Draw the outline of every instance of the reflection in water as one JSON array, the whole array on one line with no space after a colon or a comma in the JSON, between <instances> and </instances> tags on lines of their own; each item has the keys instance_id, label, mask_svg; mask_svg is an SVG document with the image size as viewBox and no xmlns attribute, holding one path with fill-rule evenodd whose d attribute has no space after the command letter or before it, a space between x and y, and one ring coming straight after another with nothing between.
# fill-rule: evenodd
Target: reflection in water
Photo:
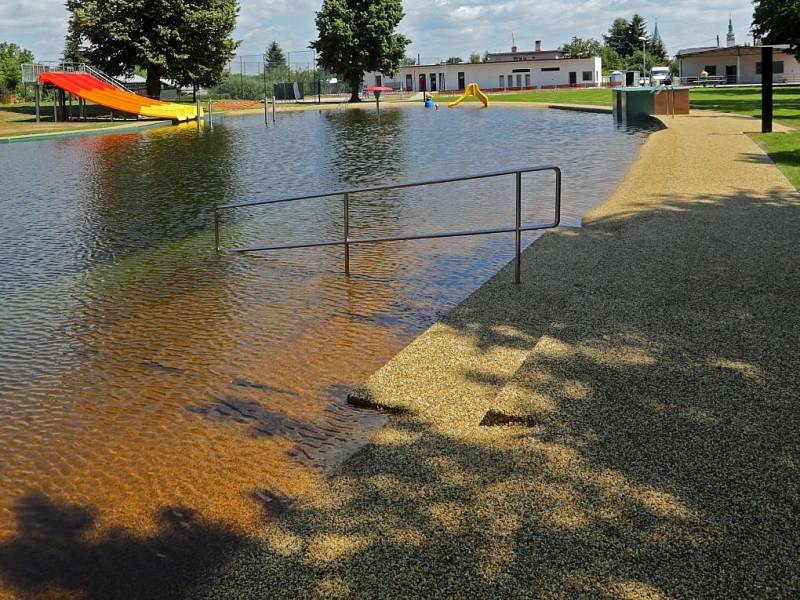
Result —
<instances>
[{"instance_id":1,"label":"reflection in water","mask_svg":"<svg viewBox=\"0 0 800 600\"><path fill-rule=\"evenodd\" d=\"M209 211L215 204L552 162L565 167L565 215L578 216L608 195L645 136L645 131L619 132L606 116L512 109L433 111L384 109L379 122L370 110L283 115L277 128L265 128L258 118L224 119L209 131L190 126L0 148L4 179L0 288L0 490L0 596L9 559L29 512L42 505L92 507L91 526L101 548L109 532L118 531L145 544L175 534L159 517L166 507L181 507L239 532L258 525L266 500L290 497L320 476L320 468L340 460L369 438L384 417L346 405L343 388L365 378L438 316L466 296L512 257L510 237L467 238L354 247L351 278L343 278L341 248L322 248L243 257L214 253ZM513 217L511 180L496 180L354 196L352 206L353 235L377 235L505 224ZM225 217L224 244L340 238L343 223L340 197L245 210ZM551 211L552 184L547 178L525 177L526 220ZM48 172L30 186L32 164L48 164Z\"/></svg>"},{"instance_id":2,"label":"reflection in water","mask_svg":"<svg viewBox=\"0 0 800 600\"><path fill-rule=\"evenodd\" d=\"M382 112L380 120L375 112L364 110L325 114L326 135L336 143L336 152L331 158L331 163L343 188L370 185L379 185L387 181L401 181L407 177L406 169L408 164L406 153L415 151L407 142L409 112L404 110L390 110Z\"/></svg>"}]
</instances>

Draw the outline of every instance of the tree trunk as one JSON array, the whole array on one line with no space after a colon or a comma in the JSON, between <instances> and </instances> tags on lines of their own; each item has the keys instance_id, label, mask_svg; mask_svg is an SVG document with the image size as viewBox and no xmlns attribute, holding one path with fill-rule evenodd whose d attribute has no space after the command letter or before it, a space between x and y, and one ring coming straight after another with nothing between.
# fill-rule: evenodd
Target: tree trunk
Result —
<instances>
[{"instance_id":1,"label":"tree trunk","mask_svg":"<svg viewBox=\"0 0 800 600\"><path fill-rule=\"evenodd\" d=\"M354 103L361 102L359 95L360 90L362 82L361 78L355 78L350 80L351 88L351 97L349 102Z\"/></svg>"},{"instance_id":2,"label":"tree trunk","mask_svg":"<svg viewBox=\"0 0 800 600\"><path fill-rule=\"evenodd\" d=\"M150 66L147 71L146 84L146 88L147 96L154 99L160 99L161 87L161 71L160 67Z\"/></svg>"}]
</instances>

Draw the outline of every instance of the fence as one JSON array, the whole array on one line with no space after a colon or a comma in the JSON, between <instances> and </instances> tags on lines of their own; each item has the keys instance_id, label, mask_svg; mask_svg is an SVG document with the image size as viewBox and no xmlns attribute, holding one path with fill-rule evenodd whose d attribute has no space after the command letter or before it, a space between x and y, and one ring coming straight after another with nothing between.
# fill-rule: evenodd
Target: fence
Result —
<instances>
[{"instance_id":1,"label":"fence","mask_svg":"<svg viewBox=\"0 0 800 600\"><path fill-rule=\"evenodd\" d=\"M323 95L344 95L350 93L349 83L338 80L336 75L318 66L314 52L310 51L291 51L286 53L286 62L278 65L270 64L263 55L236 55L229 63L225 78L222 83L208 90L209 96L220 99L256 100L273 95L273 84L295 83L301 84L306 96Z\"/></svg>"}]
</instances>

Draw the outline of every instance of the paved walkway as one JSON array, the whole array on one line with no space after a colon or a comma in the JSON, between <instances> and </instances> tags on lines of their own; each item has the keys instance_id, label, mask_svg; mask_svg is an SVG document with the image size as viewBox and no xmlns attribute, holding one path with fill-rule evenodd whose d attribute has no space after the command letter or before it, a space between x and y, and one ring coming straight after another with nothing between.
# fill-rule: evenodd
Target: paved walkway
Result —
<instances>
[{"instance_id":1,"label":"paved walkway","mask_svg":"<svg viewBox=\"0 0 800 600\"><path fill-rule=\"evenodd\" d=\"M515 286L510 265L366 382L373 402L400 411L369 445L309 496L282 507L282 518L267 521L263 540L240 553L208 582L207 597L451 597L472 598L594 595L616 597L788 597L800 594L800 548L797 535L800 506L800 443L797 399L800 388L800 197L744 131L758 128L756 120L706 113L667 120L668 128L651 136L616 194L584 220L584 228L551 231L523 254L523 285Z\"/></svg>"}]
</instances>

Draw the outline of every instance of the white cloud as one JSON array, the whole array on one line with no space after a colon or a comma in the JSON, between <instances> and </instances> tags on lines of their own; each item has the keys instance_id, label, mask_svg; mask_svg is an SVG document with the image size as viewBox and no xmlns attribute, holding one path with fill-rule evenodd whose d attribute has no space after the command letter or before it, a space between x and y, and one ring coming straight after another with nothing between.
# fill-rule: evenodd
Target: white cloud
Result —
<instances>
[{"instance_id":1,"label":"white cloud","mask_svg":"<svg viewBox=\"0 0 800 600\"><path fill-rule=\"evenodd\" d=\"M667 3L659 0L568 0L557 2L542 2L538 0L510 0L499 2L482 2L478 0L404 0L405 16L400 29L413 40L408 54L432 57L467 56L471 51L508 50L513 33L519 48L531 48L535 40L542 40L545 48L554 48L574 36L600 38L616 16L629 18L634 12L643 14L651 29L657 19L661 33L671 53L682 47L713 43L718 33L724 41L728 14L732 13L738 42L747 41L753 6L749 0L675 0ZM241 54L259 55L273 38L288 51L303 51L315 36L314 18L322 0L242 0L236 38L242 40ZM38 59L56 59L61 51L68 16L62 0L1 0L0 5L0 41L11 41L33 50ZM304 60L303 55L297 54L297 60Z\"/></svg>"}]
</instances>

